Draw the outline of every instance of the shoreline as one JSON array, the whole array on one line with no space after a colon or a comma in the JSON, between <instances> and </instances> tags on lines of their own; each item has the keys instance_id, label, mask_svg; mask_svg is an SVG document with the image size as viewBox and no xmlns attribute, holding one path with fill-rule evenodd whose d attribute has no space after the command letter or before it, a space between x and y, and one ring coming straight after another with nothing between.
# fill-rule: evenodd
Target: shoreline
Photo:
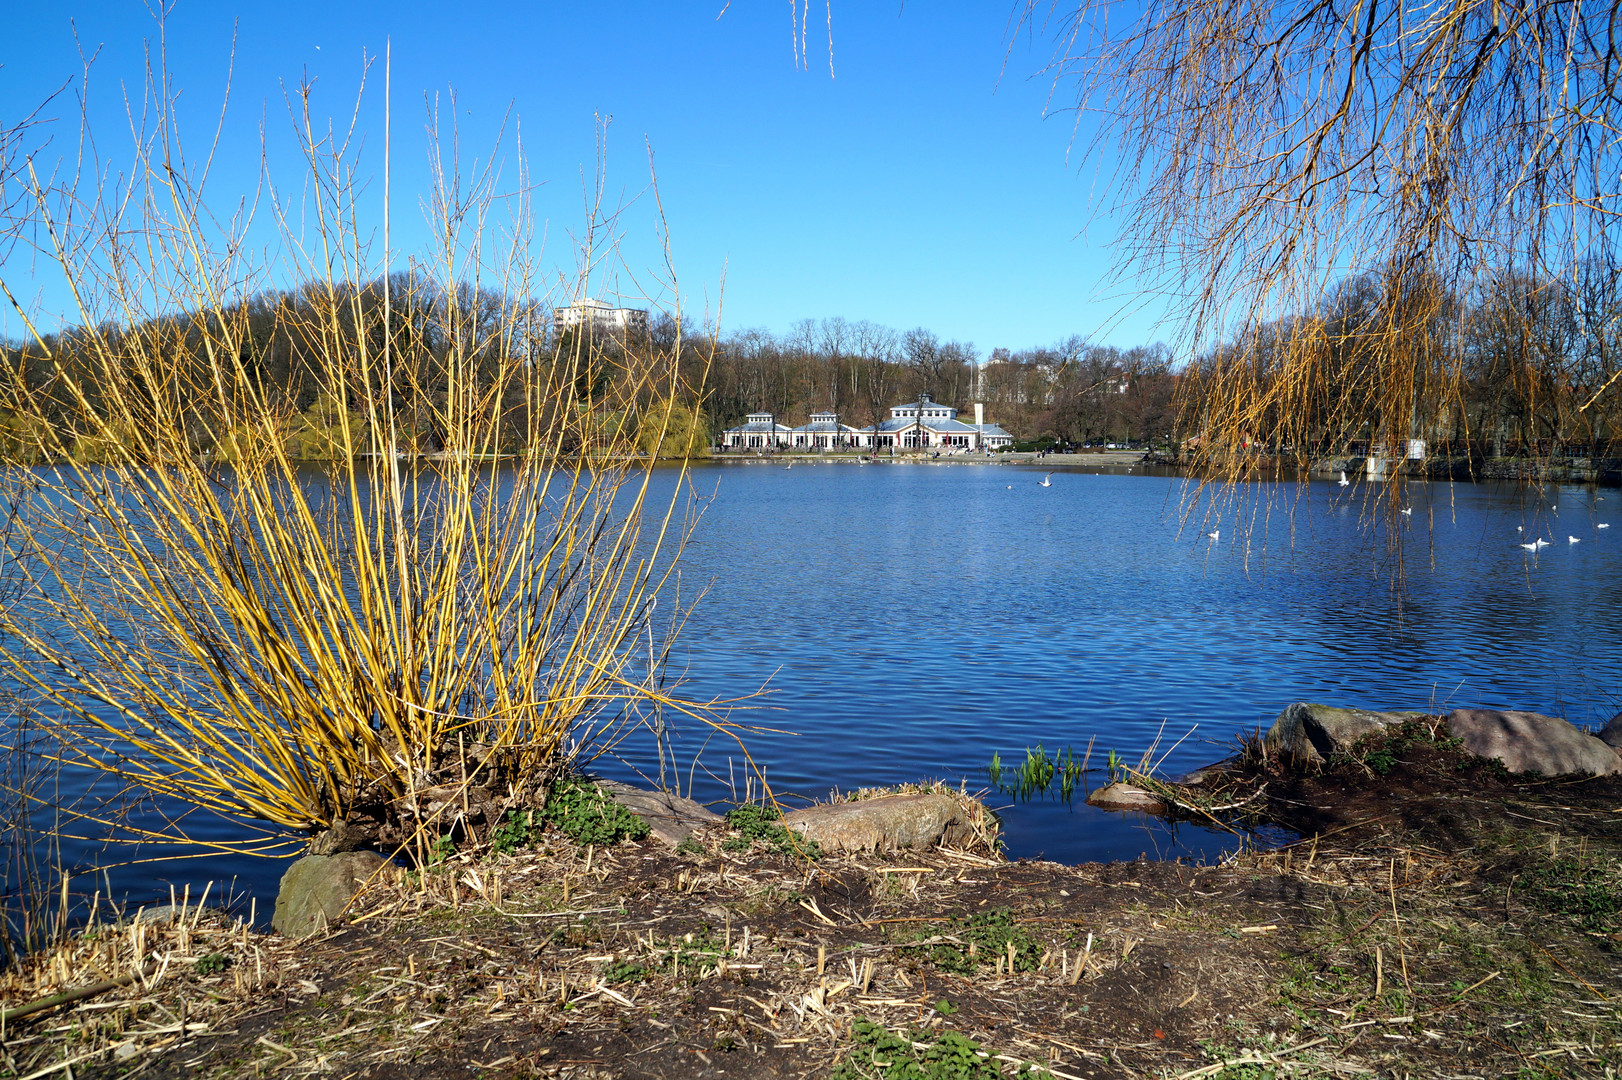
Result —
<instances>
[{"instance_id":1,"label":"shoreline","mask_svg":"<svg viewBox=\"0 0 1622 1080\"><path fill-rule=\"evenodd\" d=\"M1599 1075L1622 1064L1622 924L1615 885L1622 881L1622 779L1516 779L1424 746L1377 777L1356 760L1294 779L1264 768L1227 776L1299 828L1303 839L1269 852L1244 851L1214 866L1140 860L1070 866L1036 860L1007 861L973 846L801 859L713 831L675 849L652 839L593 847L551 833L534 849L452 856L423 872L391 871L366 887L342 922L304 942L250 931L217 911L195 908L69 942L83 970L98 949L108 965L158 959L162 967L115 997L12 1022L5 1038L16 1076L69 1063L78 1076L231 1077L293 1068L367 1080L401 1077L740 1077L885 1076L871 1052L880 1032L922 1048L949 1046L1012 1066L1027 1062L1054 1077L1252 1077L1246 1066L1350 1076L1515 1074L1530 1061L1566 1069L1538 1075ZM57 957L40 957L35 989L48 989ZM7 1006L24 996L19 972L5 975Z\"/></svg>"},{"instance_id":2,"label":"shoreline","mask_svg":"<svg viewBox=\"0 0 1622 1080\"><path fill-rule=\"evenodd\" d=\"M1473 459L1457 455L1396 462L1379 475L1370 475L1367 457L1331 457L1317 460L1305 470L1307 479L1334 480L1343 472L1355 482L1382 483L1398 473L1407 481L1545 483L1622 488L1622 459L1555 459L1503 458ZM1197 466L1157 454L1140 451L1107 451L1096 453L1056 453L1018 452L943 454L938 458L915 452L896 456L785 450L770 454L757 451L717 454L688 462L745 465L817 464L1014 465L1053 469L1084 468L1145 475L1223 478L1210 466ZM1246 480L1288 481L1301 479L1299 468L1258 458Z\"/></svg>"}]
</instances>

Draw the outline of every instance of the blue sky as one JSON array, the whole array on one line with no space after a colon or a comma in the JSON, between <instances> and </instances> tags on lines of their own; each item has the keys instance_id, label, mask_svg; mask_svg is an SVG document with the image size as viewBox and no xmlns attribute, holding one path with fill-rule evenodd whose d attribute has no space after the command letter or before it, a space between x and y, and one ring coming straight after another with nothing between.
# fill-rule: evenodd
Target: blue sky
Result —
<instances>
[{"instance_id":1,"label":"blue sky","mask_svg":"<svg viewBox=\"0 0 1622 1080\"><path fill-rule=\"evenodd\" d=\"M217 208L251 194L258 179L262 129L272 177L291 164L285 89L313 78L317 113L346 119L356 98L364 59L393 42L394 248L410 253L427 249L419 196L426 188L425 95L455 105L464 165L487 158L506 119L502 184L516 184L512 135L521 130L549 265L564 273L575 265L569 238L584 222L582 181L596 170L596 116L609 116L609 190L631 204L622 219L624 272L600 287L672 301L656 283L662 262L655 209L646 194L648 145L653 148L682 299L689 312L712 311L724 295L723 327L785 330L797 319L841 315L973 341L982 351L1045 344L1075 332L1121 346L1172 336L1157 302L1128 299L1108 279L1116 260L1103 171L1072 153L1073 115L1039 70L1051 51L1048 40L1009 36L1012 3L834 3L834 76L829 77L825 10L812 8L806 64L798 69L787 5L780 0L572 3L208 3L180 0L166 20L169 67L182 96L185 133L193 152L208 139L229 77L231 99L208 199ZM104 152L117 159L125 90L139 91L144 55L158 28L140 0L107 0L70 6L17 5L0 46L0 117L15 117L80 70L79 49L100 50L89 81L90 114ZM361 109L362 174L381 192L382 68L376 66ZM65 97L47 112L61 118L54 151L73 148L77 107ZM12 283L28 274L13 261L4 271ZM50 307L50 286L36 282L33 291Z\"/></svg>"}]
</instances>

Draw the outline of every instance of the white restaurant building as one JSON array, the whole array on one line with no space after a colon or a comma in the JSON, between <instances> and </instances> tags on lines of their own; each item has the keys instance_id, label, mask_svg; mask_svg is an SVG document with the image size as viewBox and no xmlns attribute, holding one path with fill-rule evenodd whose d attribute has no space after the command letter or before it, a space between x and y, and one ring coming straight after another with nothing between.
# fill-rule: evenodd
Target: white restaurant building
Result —
<instances>
[{"instance_id":1,"label":"white restaurant building","mask_svg":"<svg viewBox=\"0 0 1622 1080\"><path fill-rule=\"evenodd\" d=\"M792 428L777 422L775 415L768 412L749 413L744 424L724 431L721 444L728 449L760 449L771 448L801 450L863 449L867 450L922 449L996 450L1013 444L1013 436L998 425L984 422L982 405L976 402L974 424L957 420L957 409L935 402L925 393L917 401L891 407L890 418L875 426L859 427L841 423L836 412L812 413L807 424Z\"/></svg>"}]
</instances>

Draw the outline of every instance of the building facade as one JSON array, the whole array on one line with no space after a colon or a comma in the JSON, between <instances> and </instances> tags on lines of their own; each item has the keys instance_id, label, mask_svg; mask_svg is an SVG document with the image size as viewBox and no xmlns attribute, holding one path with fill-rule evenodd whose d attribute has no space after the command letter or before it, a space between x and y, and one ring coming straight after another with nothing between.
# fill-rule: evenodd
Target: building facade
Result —
<instances>
[{"instance_id":1,"label":"building facade","mask_svg":"<svg viewBox=\"0 0 1622 1080\"><path fill-rule=\"evenodd\" d=\"M721 442L726 449L786 449L807 451L848 449L882 451L929 450L986 451L1012 446L1013 436L998 425L984 422L982 404L975 404L975 423L959 421L956 409L934 401L925 393L917 401L891 407L890 418L875 426L859 427L842 423L835 412L812 413L807 424L792 428L777 422L775 415L768 412L749 413L744 424L723 432Z\"/></svg>"},{"instance_id":2,"label":"building facade","mask_svg":"<svg viewBox=\"0 0 1622 1080\"><path fill-rule=\"evenodd\" d=\"M620 338L647 334L649 326L648 310L615 307L602 300L587 298L573 303L554 312L554 327L559 336L566 331L582 328L589 330L593 335L608 335Z\"/></svg>"}]
</instances>

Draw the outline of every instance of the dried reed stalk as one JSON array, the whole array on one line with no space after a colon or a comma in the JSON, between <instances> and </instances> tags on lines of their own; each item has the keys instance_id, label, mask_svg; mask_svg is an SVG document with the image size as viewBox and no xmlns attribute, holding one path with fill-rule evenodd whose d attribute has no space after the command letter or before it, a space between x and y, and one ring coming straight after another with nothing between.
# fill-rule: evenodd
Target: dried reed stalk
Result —
<instances>
[{"instance_id":1,"label":"dried reed stalk","mask_svg":"<svg viewBox=\"0 0 1622 1080\"><path fill-rule=\"evenodd\" d=\"M657 499L651 460L637 456L638 415L652 415L658 446L677 402L699 399L669 358L645 343L575 335L553 345L525 199L505 195L491 165L464 176L451 131L437 136L428 206L437 250L392 277L368 241L355 146L313 115L308 85L293 100L305 171L270 202L280 261L253 262L254 212L213 216L203 194L208 162L184 154L166 77L154 70L148 84L149 129L136 133L133 166L116 182L93 170L61 181L37 174L30 158L5 180L37 259L59 274L74 299L68 328L53 332L19 301L14 281L0 284L31 336L0 384L12 459L37 462L11 552L31 594L1 619L0 670L30 689L63 763L111 776L158 797L265 827L261 837L210 845L255 852L350 821L395 841L471 813L470 789L514 799L529 794L566 758L614 746L649 704L736 733L710 706L669 692L645 640L687 530L678 483ZM583 245L582 266L592 271L613 254L594 228ZM134 831L149 838L191 839L183 819ZM248 291L265 280L296 283L269 306ZM277 350L292 360L281 376L265 362ZM502 227L493 218L503 204L517 207Z\"/></svg>"}]
</instances>

